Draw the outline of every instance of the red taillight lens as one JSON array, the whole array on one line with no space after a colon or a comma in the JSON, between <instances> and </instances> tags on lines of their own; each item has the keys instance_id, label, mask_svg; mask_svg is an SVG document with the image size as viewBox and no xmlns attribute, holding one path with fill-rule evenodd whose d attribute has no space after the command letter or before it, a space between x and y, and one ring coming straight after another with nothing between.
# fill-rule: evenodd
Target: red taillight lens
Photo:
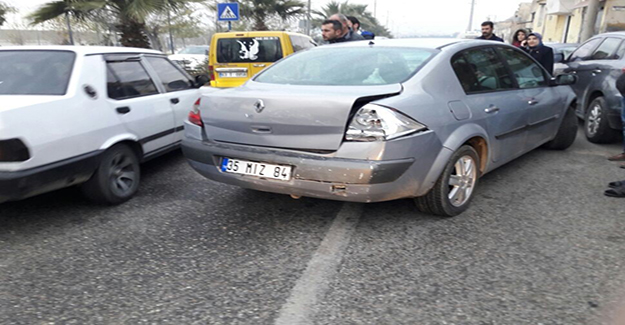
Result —
<instances>
[{"instance_id":1,"label":"red taillight lens","mask_svg":"<svg viewBox=\"0 0 625 325\"><path fill-rule=\"evenodd\" d=\"M215 80L214 69L215 68L211 65L209 65L208 68L208 72L210 80L213 81Z\"/></svg>"},{"instance_id":2,"label":"red taillight lens","mask_svg":"<svg viewBox=\"0 0 625 325\"><path fill-rule=\"evenodd\" d=\"M201 114L199 109L200 105L200 100L198 97L198 99L193 106L193 108L189 113L188 120L193 124L198 126L203 127L203 123L201 118Z\"/></svg>"}]
</instances>

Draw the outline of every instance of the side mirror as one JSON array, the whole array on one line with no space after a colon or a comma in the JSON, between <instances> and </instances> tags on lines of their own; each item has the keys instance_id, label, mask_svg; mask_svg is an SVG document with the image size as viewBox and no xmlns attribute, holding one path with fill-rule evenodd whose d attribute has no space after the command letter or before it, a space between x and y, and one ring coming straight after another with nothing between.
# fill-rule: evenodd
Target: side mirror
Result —
<instances>
[{"instance_id":1,"label":"side mirror","mask_svg":"<svg viewBox=\"0 0 625 325\"><path fill-rule=\"evenodd\" d=\"M556 53L554 56L554 62L557 63L563 63L564 61L564 55L561 53Z\"/></svg>"},{"instance_id":2,"label":"side mirror","mask_svg":"<svg viewBox=\"0 0 625 325\"><path fill-rule=\"evenodd\" d=\"M204 86L205 84L209 82L210 78L205 74L195 75L195 84L197 88Z\"/></svg>"},{"instance_id":3,"label":"side mirror","mask_svg":"<svg viewBox=\"0 0 625 325\"><path fill-rule=\"evenodd\" d=\"M577 76L576 75L568 74L563 74L559 75L553 79L552 80L552 85L556 86L571 85L575 84L577 80Z\"/></svg>"}]
</instances>

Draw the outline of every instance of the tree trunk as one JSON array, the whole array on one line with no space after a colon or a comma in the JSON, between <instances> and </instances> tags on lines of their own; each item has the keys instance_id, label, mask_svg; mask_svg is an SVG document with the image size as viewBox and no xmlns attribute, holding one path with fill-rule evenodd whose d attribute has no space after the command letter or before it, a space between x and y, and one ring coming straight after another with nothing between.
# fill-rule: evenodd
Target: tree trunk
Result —
<instances>
[{"instance_id":1,"label":"tree trunk","mask_svg":"<svg viewBox=\"0 0 625 325\"><path fill-rule=\"evenodd\" d=\"M71 27L70 19L69 14L68 12L65 12L65 18L68 30L69 43L70 45L74 45L73 33Z\"/></svg>"},{"instance_id":2,"label":"tree trunk","mask_svg":"<svg viewBox=\"0 0 625 325\"><path fill-rule=\"evenodd\" d=\"M133 19L127 18L123 19L121 24L117 26L118 29L121 33L121 37L120 42L122 46L127 47L150 48L150 43L145 31L146 29L145 23L139 22Z\"/></svg>"},{"instance_id":3,"label":"tree trunk","mask_svg":"<svg viewBox=\"0 0 625 325\"><path fill-rule=\"evenodd\" d=\"M268 28L265 23L264 20L264 19L257 17L256 16L254 26L254 30L259 31L264 31L268 30Z\"/></svg>"}]
</instances>

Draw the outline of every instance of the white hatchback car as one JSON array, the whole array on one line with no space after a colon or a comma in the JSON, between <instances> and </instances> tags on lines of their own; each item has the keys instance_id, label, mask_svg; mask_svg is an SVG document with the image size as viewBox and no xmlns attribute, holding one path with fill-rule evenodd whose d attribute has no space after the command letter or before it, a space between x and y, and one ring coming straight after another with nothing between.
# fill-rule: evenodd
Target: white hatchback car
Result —
<instances>
[{"instance_id":1,"label":"white hatchback car","mask_svg":"<svg viewBox=\"0 0 625 325\"><path fill-rule=\"evenodd\" d=\"M151 50L130 48L57 46L53 47L2 47L0 53L0 202L20 199L57 189L79 184L84 194L94 201L107 204L118 204L131 198L138 189L140 178L139 163L178 147L183 136L183 125L189 110L199 97L198 88L203 82L192 78L160 52Z\"/></svg>"}]
</instances>

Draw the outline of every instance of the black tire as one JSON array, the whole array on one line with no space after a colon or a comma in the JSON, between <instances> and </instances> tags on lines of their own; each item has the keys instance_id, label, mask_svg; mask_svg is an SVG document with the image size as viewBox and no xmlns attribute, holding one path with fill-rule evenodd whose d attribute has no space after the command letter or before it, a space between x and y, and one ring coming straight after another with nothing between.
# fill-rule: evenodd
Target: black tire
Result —
<instances>
[{"instance_id":1,"label":"black tire","mask_svg":"<svg viewBox=\"0 0 625 325\"><path fill-rule=\"evenodd\" d=\"M113 205L122 203L130 199L137 191L140 181L140 168L137 156L131 148L123 144L119 144L110 148L104 153L97 169L89 180L81 185L81 191L88 199L96 203L102 204Z\"/></svg>"},{"instance_id":2,"label":"black tire","mask_svg":"<svg viewBox=\"0 0 625 325\"><path fill-rule=\"evenodd\" d=\"M590 142L597 143L609 143L614 141L617 135L617 131L612 129L609 125L607 114L607 105L605 99L602 97L596 97L587 107L584 120L584 131L587 138Z\"/></svg>"},{"instance_id":3,"label":"black tire","mask_svg":"<svg viewBox=\"0 0 625 325\"><path fill-rule=\"evenodd\" d=\"M564 150L570 147L574 142L576 138L578 126L577 118L573 109L569 108L567 110L555 137L550 141L544 144L544 148L555 150Z\"/></svg>"},{"instance_id":4,"label":"black tire","mask_svg":"<svg viewBox=\"0 0 625 325\"><path fill-rule=\"evenodd\" d=\"M445 167L441 175L434 186L429 193L424 196L415 198L416 208L425 213L448 217L452 217L458 215L466 210L469 206L478 184L480 175L479 167L480 163L479 157L475 149L468 145L464 145L457 150L452 156L450 160ZM456 164L462 158L468 158L472 159L473 165L473 169L470 174L474 174L471 179L472 182L471 191L466 199L459 202L453 203L449 196L453 188L450 184L450 178L456 175Z\"/></svg>"}]
</instances>

